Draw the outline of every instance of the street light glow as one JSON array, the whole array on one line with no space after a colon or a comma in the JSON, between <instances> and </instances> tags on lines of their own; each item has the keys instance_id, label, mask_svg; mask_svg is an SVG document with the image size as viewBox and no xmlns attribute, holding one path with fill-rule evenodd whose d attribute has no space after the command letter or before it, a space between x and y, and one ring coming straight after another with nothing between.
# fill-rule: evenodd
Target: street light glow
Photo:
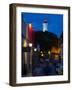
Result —
<instances>
[{"instance_id":1,"label":"street light glow","mask_svg":"<svg viewBox=\"0 0 72 90\"><path fill-rule=\"evenodd\" d=\"M29 27L30 32L32 29L32 24L30 22Z\"/></svg>"},{"instance_id":2,"label":"street light glow","mask_svg":"<svg viewBox=\"0 0 72 90\"><path fill-rule=\"evenodd\" d=\"M37 50L37 48L34 48L35 53Z\"/></svg>"},{"instance_id":3,"label":"street light glow","mask_svg":"<svg viewBox=\"0 0 72 90\"><path fill-rule=\"evenodd\" d=\"M32 43L29 43L29 47L32 47Z\"/></svg>"},{"instance_id":4,"label":"street light glow","mask_svg":"<svg viewBox=\"0 0 72 90\"><path fill-rule=\"evenodd\" d=\"M39 53L44 53L42 51Z\"/></svg>"},{"instance_id":5,"label":"street light glow","mask_svg":"<svg viewBox=\"0 0 72 90\"><path fill-rule=\"evenodd\" d=\"M41 54L41 56L44 56L44 54Z\"/></svg>"},{"instance_id":6,"label":"street light glow","mask_svg":"<svg viewBox=\"0 0 72 90\"><path fill-rule=\"evenodd\" d=\"M49 56L51 52L49 50L48 52Z\"/></svg>"}]
</instances>

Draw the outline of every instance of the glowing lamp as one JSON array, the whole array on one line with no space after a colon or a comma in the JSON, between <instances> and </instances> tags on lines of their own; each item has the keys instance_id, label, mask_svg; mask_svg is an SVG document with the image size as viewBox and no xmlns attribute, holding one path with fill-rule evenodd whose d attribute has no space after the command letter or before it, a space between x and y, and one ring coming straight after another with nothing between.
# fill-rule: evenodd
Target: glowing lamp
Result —
<instances>
[{"instance_id":1,"label":"glowing lamp","mask_svg":"<svg viewBox=\"0 0 72 90\"><path fill-rule=\"evenodd\" d=\"M29 39L32 43L33 35L32 36L33 33L32 24L30 23L29 22L28 26L29 38Z\"/></svg>"},{"instance_id":2,"label":"glowing lamp","mask_svg":"<svg viewBox=\"0 0 72 90\"><path fill-rule=\"evenodd\" d=\"M37 48L34 48L35 53L37 50Z\"/></svg>"},{"instance_id":3,"label":"glowing lamp","mask_svg":"<svg viewBox=\"0 0 72 90\"><path fill-rule=\"evenodd\" d=\"M29 43L29 47L32 47L32 43Z\"/></svg>"},{"instance_id":4,"label":"glowing lamp","mask_svg":"<svg viewBox=\"0 0 72 90\"><path fill-rule=\"evenodd\" d=\"M44 54L41 54L41 56L44 56Z\"/></svg>"},{"instance_id":5,"label":"glowing lamp","mask_svg":"<svg viewBox=\"0 0 72 90\"><path fill-rule=\"evenodd\" d=\"M41 53L43 53L42 50Z\"/></svg>"},{"instance_id":6,"label":"glowing lamp","mask_svg":"<svg viewBox=\"0 0 72 90\"><path fill-rule=\"evenodd\" d=\"M51 52L49 50L48 52L49 56Z\"/></svg>"},{"instance_id":7,"label":"glowing lamp","mask_svg":"<svg viewBox=\"0 0 72 90\"><path fill-rule=\"evenodd\" d=\"M32 24L30 22L29 26L29 30L32 30Z\"/></svg>"}]
</instances>

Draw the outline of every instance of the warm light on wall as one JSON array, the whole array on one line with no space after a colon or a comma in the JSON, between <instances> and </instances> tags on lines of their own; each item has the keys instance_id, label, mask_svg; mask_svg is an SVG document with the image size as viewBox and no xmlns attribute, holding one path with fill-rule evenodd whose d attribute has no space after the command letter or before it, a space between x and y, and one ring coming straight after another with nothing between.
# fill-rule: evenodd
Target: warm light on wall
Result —
<instances>
[{"instance_id":1,"label":"warm light on wall","mask_svg":"<svg viewBox=\"0 0 72 90\"><path fill-rule=\"evenodd\" d=\"M61 51L61 48L57 48L53 47L51 51L51 53L58 53L58 55Z\"/></svg>"},{"instance_id":2,"label":"warm light on wall","mask_svg":"<svg viewBox=\"0 0 72 90\"><path fill-rule=\"evenodd\" d=\"M27 42L28 41L24 40L23 45L23 47L27 47Z\"/></svg>"},{"instance_id":3,"label":"warm light on wall","mask_svg":"<svg viewBox=\"0 0 72 90\"><path fill-rule=\"evenodd\" d=\"M32 43L29 43L29 47L32 47Z\"/></svg>"},{"instance_id":4,"label":"warm light on wall","mask_svg":"<svg viewBox=\"0 0 72 90\"><path fill-rule=\"evenodd\" d=\"M44 53L42 51L39 53Z\"/></svg>"},{"instance_id":5,"label":"warm light on wall","mask_svg":"<svg viewBox=\"0 0 72 90\"><path fill-rule=\"evenodd\" d=\"M30 22L28 25L28 30L29 36L28 36L30 41L32 42L33 38L33 33L32 24Z\"/></svg>"},{"instance_id":6,"label":"warm light on wall","mask_svg":"<svg viewBox=\"0 0 72 90\"><path fill-rule=\"evenodd\" d=\"M32 30L32 24L30 23L28 27L29 27L29 30Z\"/></svg>"},{"instance_id":7,"label":"warm light on wall","mask_svg":"<svg viewBox=\"0 0 72 90\"><path fill-rule=\"evenodd\" d=\"M59 56L57 55L55 55L55 59L58 60L59 58Z\"/></svg>"}]
</instances>

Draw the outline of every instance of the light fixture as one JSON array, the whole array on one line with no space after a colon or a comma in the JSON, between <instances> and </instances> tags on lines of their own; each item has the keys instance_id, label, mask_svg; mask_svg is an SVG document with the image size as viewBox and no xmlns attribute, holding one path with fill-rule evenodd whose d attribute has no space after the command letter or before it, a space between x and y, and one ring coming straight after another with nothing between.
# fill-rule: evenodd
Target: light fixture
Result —
<instances>
[{"instance_id":1,"label":"light fixture","mask_svg":"<svg viewBox=\"0 0 72 90\"><path fill-rule=\"evenodd\" d=\"M32 24L30 22L29 27L30 28L32 28Z\"/></svg>"},{"instance_id":2,"label":"light fixture","mask_svg":"<svg viewBox=\"0 0 72 90\"><path fill-rule=\"evenodd\" d=\"M44 54L41 54L41 56L44 56Z\"/></svg>"},{"instance_id":3,"label":"light fixture","mask_svg":"<svg viewBox=\"0 0 72 90\"><path fill-rule=\"evenodd\" d=\"M49 56L51 52L49 50L48 52Z\"/></svg>"},{"instance_id":4,"label":"light fixture","mask_svg":"<svg viewBox=\"0 0 72 90\"><path fill-rule=\"evenodd\" d=\"M44 53L42 51L39 53Z\"/></svg>"},{"instance_id":5,"label":"light fixture","mask_svg":"<svg viewBox=\"0 0 72 90\"><path fill-rule=\"evenodd\" d=\"M32 47L32 43L29 43L29 47Z\"/></svg>"},{"instance_id":6,"label":"light fixture","mask_svg":"<svg viewBox=\"0 0 72 90\"><path fill-rule=\"evenodd\" d=\"M37 48L34 48L35 53L37 50Z\"/></svg>"},{"instance_id":7,"label":"light fixture","mask_svg":"<svg viewBox=\"0 0 72 90\"><path fill-rule=\"evenodd\" d=\"M28 26L30 32L32 32L32 25L31 22Z\"/></svg>"}]
</instances>

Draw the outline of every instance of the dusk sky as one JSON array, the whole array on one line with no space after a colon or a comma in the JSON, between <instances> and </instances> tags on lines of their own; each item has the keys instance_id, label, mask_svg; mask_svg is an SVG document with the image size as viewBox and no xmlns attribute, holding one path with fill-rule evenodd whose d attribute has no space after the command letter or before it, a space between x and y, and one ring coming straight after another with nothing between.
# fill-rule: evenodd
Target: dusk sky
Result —
<instances>
[{"instance_id":1,"label":"dusk sky","mask_svg":"<svg viewBox=\"0 0 72 90\"><path fill-rule=\"evenodd\" d=\"M53 33L57 35L57 37L61 37L60 36L63 31L63 15L61 14L47 14L33 13L24 13L23 11L22 15L22 19L23 19L25 23L32 23L32 26L35 31L43 31L43 23L45 19L48 21L48 31Z\"/></svg>"}]
</instances>

